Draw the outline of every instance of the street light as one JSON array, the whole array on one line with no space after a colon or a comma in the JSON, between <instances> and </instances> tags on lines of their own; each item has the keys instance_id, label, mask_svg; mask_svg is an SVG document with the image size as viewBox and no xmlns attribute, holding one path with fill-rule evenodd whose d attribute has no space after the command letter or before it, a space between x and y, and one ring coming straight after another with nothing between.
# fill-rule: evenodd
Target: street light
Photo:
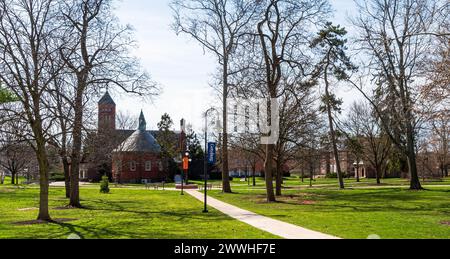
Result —
<instances>
[{"instance_id":1,"label":"street light","mask_svg":"<svg viewBox=\"0 0 450 259\"><path fill-rule=\"evenodd\" d=\"M188 168L185 172L186 185L188 186L189 184L189 175L190 163L192 160L190 158L190 153L191 152L187 151L185 152L185 156L187 160L188 164Z\"/></svg>"},{"instance_id":2,"label":"street light","mask_svg":"<svg viewBox=\"0 0 450 259\"><path fill-rule=\"evenodd\" d=\"M214 111L218 113L218 111L214 108L209 108L205 113L205 142L204 161L204 208L203 213L208 213L207 202L207 193L208 175L208 127L208 119L209 113Z\"/></svg>"},{"instance_id":3,"label":"street light","mask_svg":"<svg viewBox=\"0 0 450 259\"><path fill-rule=\"evenodd\" d=\"M181 195L184 195L184 185L185 175L187 175L189 167L189 152L186 151L184 154L184 156L182 158L182 168L181 185Z\"/></svg>"}]
</instances>

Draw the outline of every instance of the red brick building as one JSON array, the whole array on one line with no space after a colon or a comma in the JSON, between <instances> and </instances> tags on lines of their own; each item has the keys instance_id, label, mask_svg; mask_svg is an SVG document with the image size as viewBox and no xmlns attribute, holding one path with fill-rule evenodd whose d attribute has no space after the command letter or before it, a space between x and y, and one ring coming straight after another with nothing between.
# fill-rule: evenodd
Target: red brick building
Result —
<instances>
[{"instance_id":1,"label":"red brick building","mask_svg":"<svg viewBox=\"0 0 450 259\"><path fill-rule=\"evenodd\" d=\"M109 93L107 91L98 103L98 130L90 132L86 143L86 164L80 172L80 179L84 181L98 182L104 174L109 176L111 180L121 183L130 183L157 182L166 180L169 175L167 161L161 160L161 147L158 143L157 139L159 132L156 130L152 131L146 129L146 121L143 112L141 112L138 129L116 129L116 105ZM179 132L174 132L174 141L178 145L183 134Z\"/></svg>"},{"instance_id":2,"label":"red brick building","mask_svg":"<svg viewBox=\"0 0 450 259\"><path fill-rule=\"evenodd\" d=\"M102 97L98 103L98 127L99 131L112 130L116 130L116 105L112 98L111 97L108 91L107 91L103 97Z\"/></svg>"},{"instance_id":3,"label":"red brick building","mask_svg":"<svg viewBox=\"0 0 450 259\"><path fill-rule=\"evenodd\" d=\"M140 183L145 182L160 181L164 180L167 176L164 169L161 154L161 148L160 146L152 134L146 130L146 121L142 111L139 120L139 128L113 151L113 180L119 183Z\"/></svg>"}]
</instances>

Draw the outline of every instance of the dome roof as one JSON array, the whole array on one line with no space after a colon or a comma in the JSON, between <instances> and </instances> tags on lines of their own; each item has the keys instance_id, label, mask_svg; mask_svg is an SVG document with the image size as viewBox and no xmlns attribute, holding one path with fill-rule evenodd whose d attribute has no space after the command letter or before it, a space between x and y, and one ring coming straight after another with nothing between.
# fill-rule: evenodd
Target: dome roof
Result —
<instances>
[{"instance_id":1,"label":"dome roof","mask_svg":"<svg viewBox=\"0 0 450 259\"><path fill-rule=\"evenodd\" d=\"M161 147L155 138L150 132L146 130L146 121L143 113L141 110L141 114L139 120L139 127L137 131L136 131L121 144L114 152L144 152L157 153L161 153Z\"/></svg>"},{"instance_id":2,"label":"dome roof","mask_svg":"<svg viewBox=\"0 0 450 259\"><path fill-rule=\"evenodd\" d=\"M114 152L142 152L161 153L161 147L151 133L147 132L149 131L139 129L136 131L119 146Z\"/></svg>"}]
</instances>

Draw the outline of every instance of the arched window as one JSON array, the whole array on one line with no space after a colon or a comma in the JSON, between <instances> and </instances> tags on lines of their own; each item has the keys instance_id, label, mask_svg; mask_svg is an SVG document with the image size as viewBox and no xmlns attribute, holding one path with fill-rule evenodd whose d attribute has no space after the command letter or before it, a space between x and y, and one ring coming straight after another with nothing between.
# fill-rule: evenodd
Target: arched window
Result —
<instances>
[{"instance_id":1,"label":"arched window","mask_svg":"<svg viewBox=\"0 0 450 259\"><path fill-rule=\"evenodd\" d=\"M159 171L162 172L164 170L163 165L164 164L160 161L158 161L158 163Z\"/></svg>"},{"instance_id":2,"label":"arched window","mask_svg":"<svg viewBox=\"0 0 450 259\"><path fill-rule=\"evenodd\" d=\"M137 163L135 161L131 161L130 164L130 171L134 171L133 172L137 170Z\"/></svg>"}]
</instances>

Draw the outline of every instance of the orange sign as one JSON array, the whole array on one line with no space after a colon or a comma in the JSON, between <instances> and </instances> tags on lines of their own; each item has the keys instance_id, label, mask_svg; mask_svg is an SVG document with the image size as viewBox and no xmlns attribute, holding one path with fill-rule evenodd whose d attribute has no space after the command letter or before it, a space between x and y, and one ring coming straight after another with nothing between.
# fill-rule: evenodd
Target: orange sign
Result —
<instances>
[{"instance_id":1,"label":"orange sign","mask_svg":"<svg viewBox=\"0 0 450 259\"><path fill-rule=\"evenodd\" d=\"M185 157L184 159L183 157L183 170L188 170L189 168L189 158Z\"/></svg>"}]
</instances>

